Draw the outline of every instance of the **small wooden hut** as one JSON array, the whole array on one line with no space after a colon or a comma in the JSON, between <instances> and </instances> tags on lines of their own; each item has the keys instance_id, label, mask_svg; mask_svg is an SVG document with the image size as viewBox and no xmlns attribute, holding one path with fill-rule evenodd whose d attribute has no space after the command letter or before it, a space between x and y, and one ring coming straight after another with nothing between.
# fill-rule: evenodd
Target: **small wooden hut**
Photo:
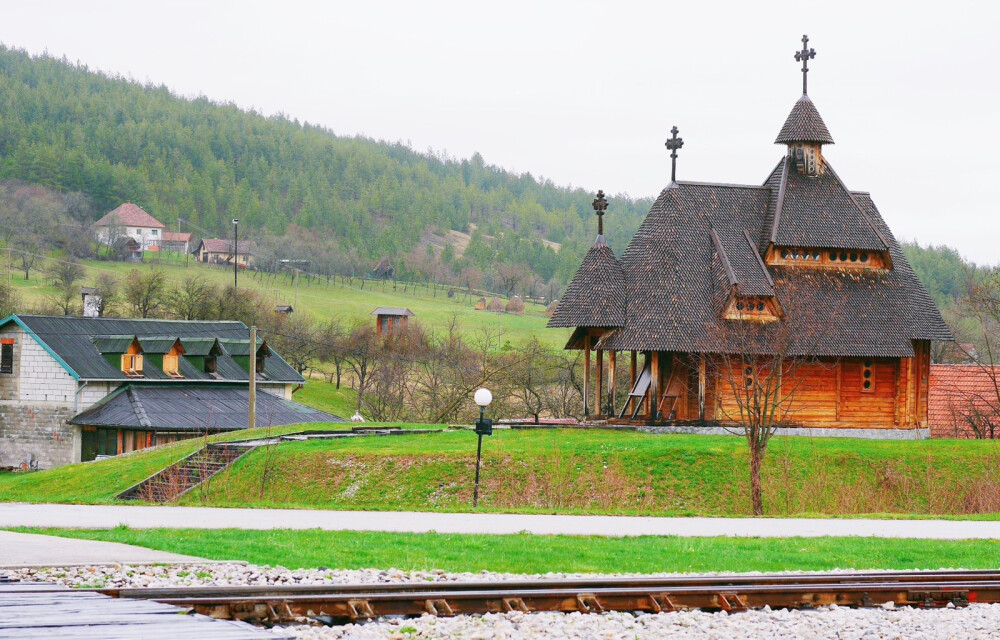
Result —
<instances>
[{"instance_id":1,"label":"small wooden hut","mask_svg":"<svg viewBox=\"0 0 1000 640\"><path fill-rule=\"evenodd\" d=\"M371 315L376 316L376 326L377 334L381 336L396 333L400 333L406 330L408 322L408 318L416 315L407 308L395 307L379 307L374 310Z\"/></svg>"}]
</instances>

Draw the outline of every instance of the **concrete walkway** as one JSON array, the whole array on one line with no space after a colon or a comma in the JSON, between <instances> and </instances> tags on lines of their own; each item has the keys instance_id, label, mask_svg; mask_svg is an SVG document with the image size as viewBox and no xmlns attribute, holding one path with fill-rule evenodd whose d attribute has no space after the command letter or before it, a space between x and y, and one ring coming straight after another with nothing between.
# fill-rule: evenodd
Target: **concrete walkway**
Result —
<instances>
[{"instance_id":1,"label":"concrete walkway","mask_svg":"<svg viewBox=\"0 0 1000 640\"><path fill-rule=\"evenodd\" d=\"M112 528L121 524L136 528L176 528L309 529L371 531L505 534L516 533L621 536L655 535L698 536L776 537L860 536L890 538L953 539L1000 539L1000 521L887 520L835 519L720 518L693 518L487 514L250 509L157 506L28 504L0 503L0 528L22 526L83 528Z\"/></svg>"},{"instance_id":2,"label":"concrete walkway","mask_svg":"<svg viewBox=\"0 0 1000 640\"><path fill-rule=\"evenodd\" d=\"M140 564L206 562L200 558L175 554L124 544L108 542L61 538L49 536L0 531L0 568L46 567L91 564Z\"/></svg>"}]
</instances>

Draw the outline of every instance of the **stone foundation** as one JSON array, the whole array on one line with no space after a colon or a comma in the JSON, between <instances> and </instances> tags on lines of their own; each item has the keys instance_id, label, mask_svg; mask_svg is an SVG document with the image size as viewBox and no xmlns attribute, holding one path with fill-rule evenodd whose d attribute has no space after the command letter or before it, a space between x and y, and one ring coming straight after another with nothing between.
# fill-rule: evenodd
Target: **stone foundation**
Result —
<instances>
[{"instance_id":1,"label":"stone foundation","mask_svg":"<svg viewBox=\"0 0 1000 640\"><path fill-rule=\"evenodd\" d=\"M5 402L0 404L0 466L18 466L28 462L30 456L37 460L39 469L46 469L79 461L81 448L80 429L66 423L74 414L72 407L60 406L31 406Z\"/></svg>"},{"instance_id":2,"label":"stone foundation","mask_svg":"<svg viewBox=\"0 0 1000 640\"><path fill-rule=\"evenodd\" d=\"M842 437L883 440L917 440L928 439L930 435L929 428L904 429L884 428L830 428L808 427L778 427L773 435L782 436L828 437ZM744 433L737 427L682 425L667 425L663 426L638 426L637 430L642 432L658 434L741 435Z\"/></svg>"}]
</instances>

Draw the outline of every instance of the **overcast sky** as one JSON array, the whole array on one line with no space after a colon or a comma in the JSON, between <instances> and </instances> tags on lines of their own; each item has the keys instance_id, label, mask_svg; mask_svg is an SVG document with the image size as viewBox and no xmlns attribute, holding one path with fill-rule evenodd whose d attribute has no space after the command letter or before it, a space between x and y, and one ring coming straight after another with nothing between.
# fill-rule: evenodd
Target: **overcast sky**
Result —
<instances>
[{"instance_id":1,"label":"overcast sky","mask_svg":"<svg viewBox=\"0 0 1000 640\"><path fill-rule=\"evenodd\" d=\"M587 189L642 196L656 195L669 181L669 159L662 144L676 123L685 142L678 163L678 179L760 184L783 153L773 140L801 91L801 74L793 56L806 32L818 54L810 64L809 92L837 142L825 155L850 188L869 191L897 237L953 246L979 263L1000 263L998 194L1000 114L998 12L993 2L804 2L468 2L149 1L1 2L0 41L9 46L61 56L99 70L164 85L184 96L200 95L327 126L341 135L363 134L461 158L478 151L489 163Z\"/></svg>"}]
</instances>

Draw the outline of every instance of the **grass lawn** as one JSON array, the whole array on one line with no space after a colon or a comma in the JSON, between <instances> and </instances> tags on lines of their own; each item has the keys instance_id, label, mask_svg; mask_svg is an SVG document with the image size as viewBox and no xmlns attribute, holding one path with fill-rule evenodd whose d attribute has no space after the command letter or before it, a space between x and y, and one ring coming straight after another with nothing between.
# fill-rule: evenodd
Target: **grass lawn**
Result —
<instances>
[{"instance_id":1,"label":"grass lawn","mask_svg":"<svg viewBox=\"0 0 1000 640\"><path fill-rule=\"evenodd\" d=\"M479 511L489 512L744 516L750 513L745 442L740 437L661 435L605 430L498 430L484 441ZM1000 442L965 440L886 441L784 437L773 439L765 461L763 490L766 516L839 517L843 516L997 518L1000 507ZM206 488L181 497L180 504L243 507L443 511L471 511L476 439L469 429L431 434L290 442L253 452L216 477ZM0 475L0 501L108 503L119 492L200 446L198 439L95 463L62 467L45 472ZM349 428L349 425L316 424L275 429L272 433L309 429ZM212 437L216 440L245 438L250 434L244 431ZM270 469L260 494L265 467Z\"/></svg>"},{"instance_id":2,"label":"grass lawn","mask_svg":"<svg viewBox=\"0 0 1000 640\"><path fill-rule=\"evenodd\" d=\"M637 573L675 572L828 570L837 568L868 569L939 569L944 568L995 569L1000 566L1000 541L945 541L902 539L852 538L705 538L657 537L612 538L592 536L476 535L415 534L278 530L268 531L167 529L135 530L121 527L109 530L21 529L17 531L133 544L154 549L221 560L241 560L257 564L280 565L289 568L381 569L509 572L516 573L576 572Z\"/></svg>"},{"instance_id":3,"label":"grass lawn","mask_svg":"<svg viewBox=\"0 0 1000 640\"><path fill-rule=\"evenodd\" d=\"M356 407L357 395L356 391L344 387L337 389L335 385L327 382L321 378L312 377L308 379L305 386L294 394L293 399L294 401L324 412L347 419L354 413Z\"/></svg>"},{"instance_id":4,"label":"grass lawn","mask_svg":"<svg viewBox=\"0 0 1000 640\"><path fill-rule=\"evenodd\" d=\"M460 329L471 338L477 331L488 328L501 330L501 339L516 344L535 336L544 344L560 350L570 335L567 329L544 330L547 322L544 306L528 303L524 315L497 314L473 310L477 297L470 299L456 291L454 298L447 298L447 288L438 287L436 293L432 287L395 285L391 282L366 282L362 290L356 278L353 286L337 283L328 285L323 281L301 282L297 288L282 278L255 280L249 271L240 274L240 287L256 290L276 304L293 304L297 313L305 313L319 320L337 316L348 322L356 319L371 322L370 311L379 306L400 306L410 308L416 315L415 319L430 329L445 329L453 315L458 318ZM143 269L160 268L165 273L169 288L191 276L197 275L219 286L232 284L232 271L218 266L201 264L191 260L186 267L182 257L172 256L157 264L150 262L136 264L89 260L81 261L86 271L83 284L91 285L101 271L108 271L123 279L133 268ZM15 270L12 274L12 283L29 308L38 305L57 293L48 284L43 271L37 270L26 282ZM147 260L155 259L157 252L146 252Z\"/></svg>"}]
</instances>

